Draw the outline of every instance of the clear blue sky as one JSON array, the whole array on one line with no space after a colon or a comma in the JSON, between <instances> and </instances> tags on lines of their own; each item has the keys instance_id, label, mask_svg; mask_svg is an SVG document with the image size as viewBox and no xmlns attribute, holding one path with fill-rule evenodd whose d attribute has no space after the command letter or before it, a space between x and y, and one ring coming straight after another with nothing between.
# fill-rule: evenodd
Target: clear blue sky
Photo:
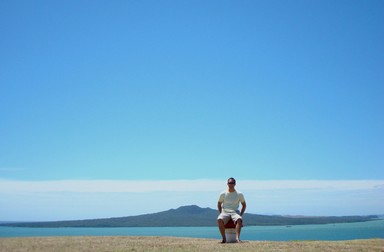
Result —
<instances>
[{"instance_id":1,"label":"clear blue sky","mask_svg":"<svg viewBox=\"0 0 384 252\"><path fill-rule=\"evenodd\" d=\"M95 180L188 180L203 179L224 180L230 176L250 180L384 180L384 14L384 2L380 0L359 1L156 1L0 1L0 179L18 181Z\"/></svg>"}]
</instances>

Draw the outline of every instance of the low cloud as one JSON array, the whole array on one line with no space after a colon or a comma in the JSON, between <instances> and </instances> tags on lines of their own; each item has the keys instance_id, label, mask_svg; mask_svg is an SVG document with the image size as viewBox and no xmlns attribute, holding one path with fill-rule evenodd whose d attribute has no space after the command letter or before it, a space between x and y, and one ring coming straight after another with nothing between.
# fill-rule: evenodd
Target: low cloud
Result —
<instances>
[{"instance_id":1,"label":"low cloud","mask_svg":"<svg viewBox=\"0 0 384 252\"><path fill-rule=\"evenodd\" d=\"M28 221L49 220L78 219L135 215L162 211L181 206L194 204L203 207L216 208L219 193L226 188L226 181L205 179L191 180L69 180L29 181L0 179L0 212L1 220L24 220ZM238 180L237 189L244 193L247 203L247 212L265 214L336 215L384 214L384 180L242 180Z\"/></svg>"},{"instance_id":2,"label":"low cloud","mask_svg":"<svg viewBox=\"0 0 384 252\"><path fill-rule=\"evenodd\" d=\"M18 172L26 170L24 168L10 167L0 167L0 172Z\"/></svg>"},{"instance_id":3,"label":"low cloud","mask_svg":"<svg viewBox=\"0 0 384 252\"><path fill-rule=\"evenodd\" d=\"M200 192L217 191L226 187L225 181L217 180L200 179L198 180L62 180L40 181L1 180L0 181L0 193L27 193L36 192L40 193L47 192L62 192L101 193L124 193L131 192L135 193L146 192L165 192L169 191L174 192ZM350 190L357 190L384 189L384 180L244 180L238 182L237 188L242 191L269 190L304 190L335 190L339 191Z\"/></svg>"}]
</instances>

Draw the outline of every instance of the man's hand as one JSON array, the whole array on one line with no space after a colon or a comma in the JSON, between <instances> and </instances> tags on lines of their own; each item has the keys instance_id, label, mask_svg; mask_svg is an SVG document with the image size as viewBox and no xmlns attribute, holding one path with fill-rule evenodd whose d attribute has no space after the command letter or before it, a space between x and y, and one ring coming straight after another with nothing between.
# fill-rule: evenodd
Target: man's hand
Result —
<instances>
[{"instance_id":1,"label":"man's hand","mask_svg":"<svg viewBox=\"0 0 384 252\"><path fill-rule=\"evenodd\" d=\"M222 202L218 202L217 207L220 214L222 211Z\"/></svg>"},{"instance_id":2,"label":"man's hand","mask_svg":"<svg viewBox=\"0 0 384 252\"><path fill-rule=\"evenodd\" d=\"M242 204L242 208L240 214L242 217L244 213L246 208L246 202L245 201L240 204Z\"/></svg>"}]
</instances>

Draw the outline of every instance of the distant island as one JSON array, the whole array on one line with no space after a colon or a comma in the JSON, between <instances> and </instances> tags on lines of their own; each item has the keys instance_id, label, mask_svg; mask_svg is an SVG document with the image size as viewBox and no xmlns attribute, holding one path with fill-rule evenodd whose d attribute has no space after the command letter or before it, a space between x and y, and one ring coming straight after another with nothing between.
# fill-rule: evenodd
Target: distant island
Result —
<instances>
[{"instance_id":1,"label":"distant island","mask_svg":"<svg viewBox=\"0 0 384 252\"><path fill-rule=\"evenodd\" d=\"M135 216L108 218L79 220L61 221L37 222L3 223L0 226L25 227L47 228L68 227L181 227L204 226L217 226L216 219L218 215L218 211L210 208L204 208L194 205L190 205L155 213ZM264 215L246 213L244 216L244 224L250 226L266 226L289 225L322 224L356 222L361 222L375 220L379 218L377 215L361 216L324 216L320 217L298 216Z\"/></svg>"}]
</instances>

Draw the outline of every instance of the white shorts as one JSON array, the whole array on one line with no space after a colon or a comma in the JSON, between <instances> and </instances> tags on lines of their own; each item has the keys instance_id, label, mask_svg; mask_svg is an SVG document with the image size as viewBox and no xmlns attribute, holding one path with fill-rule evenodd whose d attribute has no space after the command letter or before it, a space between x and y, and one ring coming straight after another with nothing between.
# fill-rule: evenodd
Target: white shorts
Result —
<instances>
[{"instance_id":1,"label":"white shorts","mask_svg":"<svg viewBox=\"0 0 384 252\"><path fill-rule=\"evenodd\" d=\"M217 219L219 220L219 219L223 220L225 226L231 218L234 223L238 222L236 221L243 218L239 215L239 214L235 212L231 213L222 212L222 214L221 212Z\"/></svg>"}]
</instances>

